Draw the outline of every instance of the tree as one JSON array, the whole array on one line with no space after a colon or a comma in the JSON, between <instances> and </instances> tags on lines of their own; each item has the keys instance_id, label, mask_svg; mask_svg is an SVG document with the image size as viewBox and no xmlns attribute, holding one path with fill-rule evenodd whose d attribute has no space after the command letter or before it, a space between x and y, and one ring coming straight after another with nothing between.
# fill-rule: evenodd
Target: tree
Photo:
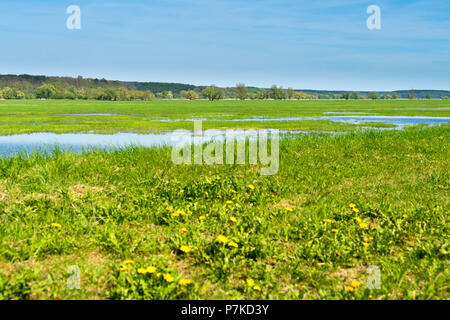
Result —
<instances>
[{"instance_id":1,"label":"tree","mask_svg":"<svg viewBox=\"0 0 450 320\"><path fill-rule=\"evenodd\" d=\"M342 94L342 99L349 100L351 95L349 95L351 94L347 92Z\"/></svg>"},{"instance_id":2,"label":"tree","mask_svg":"<svg viewBox=\"0 0 450 320\"><path fill-rule=\"evenodd\" d=\"M0 99L3 99L3 93L1 89L0 92Z\"/></svg>"},{"instance_id":3,"label":"tree","mask_svg":"<svg viewBox=\"0 0 450 320\"><path fill-rule=\"evenodd\" d=\"M202 91L202 95L206 98L211 101L223 99L224 95L224 90L214 85L210 85L212 86L209 86Z\"/></svg>"},{"instance_id":4,"label":"tree","mask_svg":"<svg viewBox=\"0 0 450 320\"><path fill-rule=\"evenodd\" d=\"M394 98L394 100L398 98L397 94L395 93L393 93L392 98L393 100Z\"/></svg>"},{"instance_id":5,"label":"tree","mask_svg":"<svg viewBox=\"0 0 450 320\"><path fill-rule=\"evenodd\" d=\"M279 87L279 88L275 85L273 85L269 90L269 97L275 100L279 100L286 99L286 94L282 87Z\"/></svg>"},{"instance_id":6,"label":"tree","mask_svg":"<svg viewBox=\"0 0 450 320\"><path fill-rule=\"evenodd\" d=\"M195 100L199 98L199 96L195 91L191 90L182 90L180 93L183 98L190 100Z\"/></svg>"},{"instance_id":7,"label":"tree","mask_svg":"<svg viewBox=\"0 0 450 320\"><path fill-rule=\"evenodd\" d=\"M413 100L415 96L414 89L411 89L408 93L408 98L412 100L412 98Z\"/></svg>"},{"instance_id":8,"label":"tree","mask_svg":"<svg viewBox=\"0 0 450 320\"><path fill-rule=\"evenodd\" d=\"M269 91L265 90L261 91L256 94L256 99L265 100L263 99L268 99L269 97Z\"/></svg>"},{"instance_id":9,"label":"tree","mask_svg":"<svg viewBox=\"0 0 450 320\"><path fill-rule=\"evenodd\" d=\"M361 99L361 96L359 92L352 92L350 96L351 99L356 100Z\"/></svg>"},{"instance_id":10,"label":"tree","mask_svg":"<svg viewBox=\"0 0 450 320\"><path fill-rule=\"evenodd\" d=\"M25 99L25 95L22 91L18 90L16 90L15 94L15 98L18 99Z\"/></svg>"},{"instance_id":11,"label":"tree","mask_svg":"<svg viewBox=\"0 0 450 320\"><path fill-rule=\"evenodd\" d=\"M380 96L378 92L372 91L374 92L369 92L368 94L368 98L374 100L378 99Z\"/></svg>"},{"instance_id":12,"label":"tree","mask_svg":"<svg viewBox=\"0 0 450 320\"><path fill-rule=\"evenodd\" d=\"M9 87L5 87L4 89L3 87L3 95L4 99L8 99L7 100L11 99L15 99L15 94L14 90Z\"/></svg>"},{"instance_id":13,"label":"tree","mask_svg":"<svg viewBox=\"0 0 450 320\"><path fill-rule=\"evenodd\" d=\"M450 98L447 96L443 96L442 98L443 100L447 100Z\"/></svg>"},{"instance_id":14,"label":"tree","mask_svg":"<svg viewBox=\"0 0 450 320\"><path fill-rule=\"evenodd\" d=\"M426 96L426 99L432 99L432 97L430 93L429 92Z\"/></svg>"},{"instance_id":15,"label":"tree","mask_svg":"<svg viewBox=\"0 0 450 320\"><path fill-rule=\"evenodd\" d=\"M292 88L288 88L286 91L286 95L288 99L293 99L295 95L295 92Z\"/></svg>"},{"instance_id":16,"label":"tree","mask_svg":"<svg viewBox=\"0 0 450 320\"><path fill-rule=\"evenodd\" d=\"M41 99L49 99L53 97L57 92L57 91L54 85L50 84L45 84L44 82L44 84L37 88L36 88L35 92L36 98Z\"/></svg>"},{"instance_id":17,"label":"tree","mask_svg":"<svg viewBox=\"0 0 450 320\"><path fill-rule=\"evenodd\" d=\"M241 100L243 100L247 99L248 95L248 90L245 84L241 83L236 85L236 97Z\"/></svg>"}]
</instances>

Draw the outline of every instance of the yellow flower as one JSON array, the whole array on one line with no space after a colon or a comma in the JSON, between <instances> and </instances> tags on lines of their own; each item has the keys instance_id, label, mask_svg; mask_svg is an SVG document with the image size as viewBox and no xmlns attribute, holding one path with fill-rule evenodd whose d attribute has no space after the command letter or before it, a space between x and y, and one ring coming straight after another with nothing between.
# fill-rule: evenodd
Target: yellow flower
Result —
<instances>
[{"instance_id":1,"label":"yellow flower","mask_svg":"<svg viewBox=\"0 0 450 320\"><path fill-rule=\"evenodd\" d=\"M185 253L189 253L191 250L191 248L187 246L184 245L180 247L180 251L184 252Z\"/></svg>"},{"instance_id":2,"label":"yellow flower","mask_svg":"<svg viewBox=\"0 0 450 320\"><path fill-rule=\"evenodd\" d=\"M156 267L150 266L146 268L147 272L152 274L156 272Z\"/></svg>"},{"instance_id":3,"label":"yellow flower","mask_svg":"<svg viewBox=\"0 0 450 320\"><path fill-rule=\"evenodd\" d=\"M406 214L405 214L401 217L406 218L409 216Z\"/></svg>"},{"instance_id":4,"label":"yellow flower","mask_svg":"<svg viewBox=\"0 0 450 320\"><path fill-rule=\"evenodd\" d=\"M362 222L358 225L362 228L367 229L368 228L368 224L364 222Z\"/></svg>"},{"instance_id":5,"label":"yellow flower","mask_svg":"<svg viewBox=\"0 0 450 320\"><path fill-rule=\"evenodd\" d=\"M345 291L348 292L353 292L354 290L354 288L349 286L345 288Z\"/></svg>"},{"instance_id":6,"label":"yellow flower","mask_svg":"<svg viewBox=\"0 0 450 320\"><path fill-rule=\"evenodd\" d=\"M313 241L312 240L307 243L310 245L312 245Z\"/></svg>"},{"instance_id":7,"label":"yellow flower","mask_svg":"<svg viewBox=\"0 0 450 320\"><path fill-rule=\"evenodd\" d=\"M237 192L233 189L229 190L232 191L230 192L236 194Z\"/></svg>"},{"instance_id":8,"label":"yellow flower","mask_svg":"<svg viewBox=\"0 0 450 320\"><path fill-rule=\"evenodd\" d=\"M363 221L358 217L354 217L354 219L357 223L361 223Z\"/></svg>"},{"instance_id":9,"label":"yellow flower","mask_svg":"<svg viewBox=\"0 0 450 320\"><path fill-rule=\"evenodd\" d=\"M370 236L370 238L369 236L366 242L374 241L373 240L374 238Z\"/></svg>"},{"instance_id":10,"label":"yellow flower","mask_svg":"<svg viewBox=\"0 0 450 320\"><path fill-rule=\"evenodd\" d=\"M141 274L146 275L144 274L148 273L148 270L145 268L138 268L137 271L140 275Z\"/></svg>"},{"instance_id":11,"label":"yellow flower","mask_svg":"<svg viewBox=\"0 0 450 320\"><path fill-rule=\"evenodd\" d=\"M255 247L251 247L250 250L250 252L252 252L256 250L256 248Z\"/></svg>"},{"instance_id":12,"label":"yellow flower","mask_svg":"<svg viewBox=\"0 0 450 320\"><path fill-rule=\"evenodd\" d=\"M356 206L356 205L352 203L350 204L349 205L350 208L355 208Z\"/></svg>"},{"instance_id":13,"label":"yellow flower","mask_svg":"<svg viewBox=\"0 0 450 320\"><path fill-rule=\"evenodd\" d=\"M187 233L188 231L188 229L184 227L182 227L181 229L180 227L180 232L183 233Z\"/></svg>"},{"instance_id":14,"label":"yellow flower","mask_svg":"<svg viewBox=\"0 0 450 320\"><path fill-rule=\"evenodd\" d=\"M124 262L123 260L123 265L128 265L135 264L135 261L133 260L125 260Z\"/></svg>"},{"instance_id":15,"label":"yellow flower","mask_svg":"<svg viewBox=\"0 0 450 320\"><path fill-rule=\"evenodd\" d=\"M359 288L357 287L361 286L361 283L357 281L352 281L350 284L350 286L354 288Z\"/></svg>"},{"instance_id":16,"label":"yellow flower","mask_svg":"<svg viewBox=\"0 0 450 320\"><path fill-rule=\"evenodd\" d=\"M199 217L199 220L205 220L206 217L202 215L202 216Z\"/></svg>"},{"instance_id":17,"label":"yellow flower","mask_svg":"<svg viewBox=\"0 0 450 320\"><path fill-rule=\"evenodd\" d=\"M360 212L358 208L352 208L352 211L356 213L359 213Z\"/></svg>"},{"instance_id":18,"label":"yellow flower","mask_svg":"<svg viewBox=\"0 0 450 320\"><path fill-rule=\"evenodd\" d=\"M249 278L247 278L246 281L247 284L252 287L254 284L255 283L253 279Z\"/></svg>"},{"instance_id":19,"label":"yellow flower","mask_svg":"<svg viewBox=\"0 0 450 320\"><path fill-rule=\"evenodd\" d=\"M131 269L128 267L122 267L121 266L120 271L128 271Z\"/></svg>"},{"instance_id":20,"label":"yellow flower","mask_svg":"<svg viewBox=\"0 0 450 320\"><path fill-rule=\"evenodd\" d=\"M231 216L230 218L230 222L231 221L235 223L237 223L237 219L233 216Z\"/></svg>"},{"instance_id":21,"label":"yellow flower","mask_svg":"<svg viewBox=\"0 0 450 320\"><path fill-rule=\"evenodd\" d=\"M252 190L256 189L255 188L252 184L249 184L248 187Z\"/></svg>"},{"instance_id":22,"label":"yellow flower","mask_svg":"<svg viewBox=\"0 0 450 320\"><path fill-rule=\"evenodd\" d=\"M364 247L369 247L369 243L365 242L362 243Z\"/></svg>"},{"instance_id":23,"label":"yellow flower","mask_svg":"<svg viewBox=\"0 0 450 320\"><path fill-rule=\"evenodd\" d=\"M238 248L238 244L235 242L232 241L228 243L228 246L236 248Z\"/></svg>"},{"instance_id":24,"label":"yellow flower","mask_svg":"<svg viewBox=\"0 0 450 320\"><path fill-rule=\"evenodd\" d=\"M270 196L273 198L276 196L273 194Z\"/></svg>"},{"instance_id":25,"label":"yellow flower","mask_svg":"<svg viewBox=\"0 0 450 320\"><path fill-rule=\"evenodd\" d=\"M228 238L222 235L219 235L217 238L218 241L224 243L224 244L228 243Z\"/></svg>"},{"instance_id":26,"label":"yellow flower","mask_svg":"<svg viewBox=\"0 0 450 320\"><path fill-rule=\"evenodd\" d=\"M53 226L53 227L58 229L62 228L62 225L58 223L52 223L51 226Z\"/></svg>"},{"instance_id":27,"label":"yellow flower","mask_svg":"<svg viewBox=\"0 0 450 320\"><path fill-rule=\"evenodd\" d=\"M338 229L332 229L332 232L337 233L338 231Z\"/></svg>"},{"instance_id":28,"label":"yellow flower","mask_svg":"<svg viewBox=\"0 0 450 320\"><path fill-rule=\"evenodd\" d=\"M211 184L212 182L210 180L206 180L206 183Z\"/></svg>"},{"instance_id":29,"label":"yellow flower","mask_svg":"<svg viewBox=\"0 0 450 320\"><path fill-rule=\"evenodd\" d=\"M163 277L166 282L170 282L169 283L174 281L176 279L169 274L164 274Z\"/></svg>"},{"instance_id":30,"label":"yellow flower","mask_svg":"<svg viewBox=\"0 0 450 320\"><path fill-rule=\"evenodd\" d=\"M230 200L229 200L225 202L228 204L232 204L234 202Z\"/></svg>"},{"instance_id":31,"label":"yellow flower","mask_svg":"<svg viewBox=\"0 0 450 320\"><path fill-rule=\"evenodd\" d=\"M261 291L261 287L258 285L256 285L252 288L257 291Z\"/></svg>"},{"instance_id":32,"label":"yellow flower","mask_svg":"<svg viewBox=\"0 0 450 320\"><path fill-rule=\"evenodd\" d=\"M171 215L174 217L182 216L186 215L186 212L182 210L178 210Z\"/></svg>"},{"instance_id":33,"label":"yellow flower","mask_svg":"<svg viewBox=\"0 0 450 320\"><path fill-rule=\"evenodd\" d=\"M184 286L188 285L192 283L192 280L190 279L186 279L182 278L184 279L180 279L178 283L180 284L178 285Z\"/></svg>"},{"instance_id":34,"label":"yellow flower","mask_svg":"<svg viewBox=\"0 0 450 320\"><path fill-rule=\"evenodd\" d=\"M331 219L324 219L323 222L328 223L332 223L335 222Z\"/></svg>"},{"instance_id":35,"label":"yellow flower","mask_svg":"<svg viewBox=\"0 0 450 320\"><path fill-rule=\"evenodd\" d=\"M218 180L220 180L222 178L218 176L218 177L215 178Z\"/></svg>"},{"instance_id":36,"label":"yellow flower","mask_svg":"<svg viewBox=\"0 0 450 320\"><path fill-rule=\"evenodd\" d=\"M289 207L284 208L287 210L285 211L292 212L293 212L293 209Z\"/></svg>"}]
</instances>

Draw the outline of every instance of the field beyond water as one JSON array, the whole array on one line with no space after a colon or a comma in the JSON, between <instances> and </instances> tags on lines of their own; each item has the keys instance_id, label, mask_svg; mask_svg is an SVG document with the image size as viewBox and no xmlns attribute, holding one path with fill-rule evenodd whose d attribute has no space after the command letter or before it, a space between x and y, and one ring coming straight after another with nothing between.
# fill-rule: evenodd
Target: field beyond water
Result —
<instances>
[{"instance_id":1,"label":"field beyond water","mask_svg":"<svg viewBox=\"0 0 450 320\"><path fill-rule=\"evenodd\" d=\"M370 131L331 136L302 136L280 141L280 168L277 175L261 177L259 167L250 165L192 166L172 164L169 148L138 148L109 152L90 152L79 155L57 152L50 156L14 157L0 161L0 299L449 299L449 148L450 126L444 125L438 127L405 129L397 131ZM91 130L141 129L141 124L132 120L117 121L81 119L62 123L51 113L120 112L120 104L106 104L50 101L42 111L43 102L0 103L1 134L37 131L69 132ZM400 114L415 115L422 102L300 102L284 107L274 108L278 102L262 103L258 115L312 115L328 111L375 108L384 114L399 114L393 106L403 109ZM217 105L197 101L199 109L186 107L190 102L130 104L129 113L143 113L146 108L152 109L152 115L184 116L203 115L207 104L211 114L223 113L225 104L230 106L225 113L248 117L248 112L239 102L224 102ZM379 267L379 289L367 289L367 280L377 287L376 274L368 273L369 265ZM81 277L80 290L70 290L68 284L73 284L78 269ZM431 101L426 106L447 107L449 102ZM449 110L434 110L431 114L448 116Z\"/></svg>"},{"instance_id":2,"label":"field beyond water","mask_svg":"<svg viewBox=\"0 0 450 320\"><path fill-rule=\"evenodd\" d=\"M396 126L385 123L352 123L336 122L324 119L309 119L290 121L256 121L255 116L271 119L291 117L312 117L327 116L334 112L346 112L350 114L359 114L391 116L436 116L450 117L450 100L359 100L339 101L335 100L301 101L191 101L167 100L126 102L76 101L51 100L47 101L31 100L17 100L13 101L0 101L0 135L40 132L66 133L71 132L112 133L124 131L142 133L183 128L193 130L192 119L209 120L203 122L203 129L220 128L276 128L288 130L327 131L356 131L365 127L391 128Z\"/></svg>"}]
</instances>

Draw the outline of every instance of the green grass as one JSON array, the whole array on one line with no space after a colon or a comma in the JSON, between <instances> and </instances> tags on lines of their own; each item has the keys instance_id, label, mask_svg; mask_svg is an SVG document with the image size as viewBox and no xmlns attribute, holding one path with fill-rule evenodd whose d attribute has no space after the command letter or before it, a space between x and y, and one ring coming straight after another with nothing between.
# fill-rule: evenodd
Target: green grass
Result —
<instances>
[{"instance_id":1,"label":"green grass","mask_svg":"<svg viewBox=\"0 0 450 320\"><path fill-rule=\"evenodd\" d=\"M302 136L280 141L280 171L274 176L260 176L258 166L238 166L177 166L172 163L169 148L130 149L113 152L91 152L80 155L56 152L51 156L16 157L0 161L0 299L341 299L449 299L449 158L450 126L408 129L399 131L371 131L332 136ZM409 109L425 105L422 101L365 102L259 102L258 115L310 115L333 109L344 111L361 106L390 114L416 114ZM120 112L122 103L49 102L42 111L43 102L0 102L2 122L13 119L24 124L10 127L26 129L25 123L35 117L48 121L49 113ZM178 102L131 103L128 113L165 114L175 117L209 113L245 116L254 102L192 102L192 109ZM378 265L381 271L381 290L365 289L369 265ZM81 272L81 290L67 289L68 266L78 265ZM138 274L138 268L156 267L156 273ZM448 106L448 102L432 101L427 106ZM182 277L193 281L184 287L177 282ZM125 271L123 262L130 259L134 261ZM448 115L448 111L433 111L432 115ZM227 237L227 244L218 241L219 234ZM179 249L186 245L192 250L186 254ZM357 206L358 214L349 207L352 202ZM163 278L164 273L175 280L170 282ZM353 281L355 287L352 292L346 290ZM239 247L229 246L234 241Z\"/></svg>"},{"instance_id":2,"label":"green grass","mask_svg":"<svg viewBox=\"0 0 450 320\"><path fill-rule=\"evenodd\" d=\"M319 120L313 120L282 122L265 122L245 121L239 122L225 121L232 119L245 119L256 115L266 117L299 117L322 116L326 112L366 112L381 115L430 116L450 116L450 100L435 100L427 101L423 100L371 101L362 100L354 101L218 101L214 102L204 101L175 101L117 102L83 101L56 101L22 100L24 101L0 101L0 135L37 132L88 132L108 133L122 131L148 132L150 130L162 130L183 128L192 130L192 121L164 122L154 121L158 118L165 117L172 119L191 119L195 116L212 119L203 123L204 128L261 128L274 127L293 130L334 131L344 131L357 130L368 125L363 124L359 125ZM101 113L115 114L108 116L77 116L72 114ZM228 117L218 118L224 115Z\"/></svg>"}]
</instances>

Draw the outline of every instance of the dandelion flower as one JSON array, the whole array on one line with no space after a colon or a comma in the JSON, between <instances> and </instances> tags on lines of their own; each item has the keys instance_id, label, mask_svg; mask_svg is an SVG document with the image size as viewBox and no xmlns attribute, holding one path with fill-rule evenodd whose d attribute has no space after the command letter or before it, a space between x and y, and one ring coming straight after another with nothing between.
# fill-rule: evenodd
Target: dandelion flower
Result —
<instances>
[{"instance_id":1,"label":"dandelion flower","mask_svg":"<svg viewBox=\"0 0 450 320\"><path fill-rule=\"evenodd\" d=\"M252 287L254 284L255 283L253 279L249 278L247 278L246 281L247 284Z\"/></svg>"},{"instance_id":2,"label":"dandelion flower","mask_svg":"<svg viewBox=\"0 0 450 320\"><path fill-rule=\"evenodd\" d=\"M131 259L123 261L123 265L128 265L135 264L135 261L133 260L129 260Z\"/></svg>"},{"instance_id":3,"label":"dandelion flower","mask_svg":"<svg viewBox=\"0 0 450 320\"><path fill-rule=\"evenodd\" d=\"M148 273L148 270L145 268L138 268L137 271L138 273L144 275Z\"/></svg>"},{"instance_id":4,"label":"dandelion flower","mask_svg":"<svg viewBox=\"0 0 450 320\"><path fill-rule=\"evenodd\" d=\"M230 200L227 200L226 203L228 204L232 204L234 202Z\"/></svg>"},{"instance_id":5,"label":"dandelion flower","mask_svg":"<svg viewBox=\"0 0 450 320\"><path fill-rule=\"evenodd\" d=\"M128 271L131 269L128 267L122 267L121 266L120 271Z\"/></svg>"},{"instance_id":6,"label":"dandelion flower","mask_svg":"<svg viewBox=\"0 0 450 320\"><path fill-rule=\"evenodd\" d=\"M358 217L354 217L354 219L357 223L361 223L363 221Z\"/></svg>"},{"instance_id":7,"label":"dandelion flower","mask_svg":"<svg viewBox=\"0 0 450 320\"><path fill-rule=\"evenodd\" d=\"M256 291L261 291L261 287L258 285L256 285L252 288Z\"/></svg>"},{"instance_id":8,"label":"dandelion flower","mask_svg":"<svg viewBox=\"0 0 450 320\"><path fill-rule=\"evenodd\" d=\"M237 223L237 219L233 216L231 216L230 218L230 222L231 221L235 223Z\"/></svg>"},{"instance_id":9,"label":"dandelion flower","mask_svg":"<svg viewBox=\"0 0 450 320\"><path fill-rule=\"evenodd\" d=\"M188 229L184 227L182 227L181 229L180 227L180 232L183 233L187 233L188 231Z\"/></svg>"},{"instance_id":10,"label":"dandelion flower","mask_svg":"<svg viewBox=\"0 0 450 320\"><path fill-rule=\"evenodd\" d=\"M237 192L233 189L229 190L232 191L230 192L236 194Z\"/></svg>"},{"instance_id":11,"label":"dandelion flower","mask_svg":"<svg viewBox=\"0 0 450 320\"><path fill-rule=\"evenodd\" d=\"M347 287L345 287L345 291L348 292L354 292L354 288L349 286Z\"/></svg>"},{"instance_id":12,"label":"dandelion flower","mask_svg":"<svg viewBox=\"0 0 450 320\"><path fill-rule=\"evenodd\" d=\"M362 222L358 225L362 228L367 229L368 228L368 224L364 222Z\"/></svg>"},{"instance_id":13,"label":"dandelion flower","mask_svg":"<svg viewBox=\"0 0 450 320\"><path fill-rule=\"evenodd\" d=\"M58 223L52 223L51 226L58 229L62 228L62 225Z\"/></svg>"},{"instance_id":14,"label":"dandelion flower","mask_svg":"<svg viewBox=\"0 0 450 320\"><path fill-rule=\"evenodd\" d=\"M356 213L359 213L361 211L357 208L352 208L352 211Z\"/></svg>"},{"instance_id":15,"label":"dandelion flower","mask_svg":"<svg viewBox=\"0 0 450 320\"><path fill-rule=\"evenodd\" d=\"M313 241L312 240L307 243L310 245L312 245Z\"/></svg>"},{"instance_id":16,"label":"dandelion flower","mask_svg":"<svg viewBox=\"0 0 450 320\"><path fill-rule=\"evenodd\" d=\"M354 208L356 208L356 205L354 203L350 203L352 204L349 204L349 207L353 209Z\"/></svg>"},{"instance_id":17,"label":"dandelion flower","mask_svg":"<svg viewBox=\"0 0 450 320\"><path fill-rule=\"evenodd\" d=\"M255 188L254 185L250 184L247 186L252 190L256 189Z\"/></svg>"},{"instance_id":18,"label":"dandelion flower","mask_svg":"<svg viewBox=\"0 0 450 320\"><path fill-rule=\"evenodd\" d=\"M150 266L148 267L146 268L148 269L146 269L148 273L152 274L156 272L156 267Z\"/></svg>"},{"instance_id":19,"label":"dandelion flower","mask_svg":"<svg viewBox=\"0 0 450 320\"><path fill-rule=\"evenodd\" d=\"M216 177L217 180L221 180L221 177L217 176L219 177Z\"/></svg>"},{"instance_id":20,"label":"dandelion flower","mask_svg":"<svg viewBox=\"0 0 450 320\"><path fill-rule=\"evenodd\" d=\"M189 253L191 250L191 248L187 246L184 245L180 247L180 251L184 252L185 253Z\"/></svg>"},{"instance_id":21,"label":"dandelion flower","mask_svg":"<svg viewBox=\"0 0 450 320\"><path fill-rule=\"evenodd\" d=\"M228 246L236 248L238 248L238 244L235 242L232 241L228 243Z\"/></svg>"},{"instance_id":22,"label":"dandelion flower","mask_svg":"<svg viewBox=\"0 0 450 320\"><path fill-rule=\"evenodd\" d=\"M287 210L285 211L292 212L293 212L293 209L289 207L284 208Z\"/></svg>"},{"instance_id":23,"label":"dandelion flower","mask_svg":"<svg viewBox=\"0 0 450 320\"><path fill-rule=\"evenodd\" d=\"M217 238L218 241L224 243L224 244L228 243L228 238L225 236L221 235L220 234Z\"/></svg>"},{"instance_id":24,"label":"dandelion flower","mask_svg":"<svg viewBox=\"0 0 450 320\"><path fill-rule=\"evenodd\" d=\"M192 283L192 280L190 279L186 279L182 278L184 279L180 279L178 283L180 284L178 285L185 286L186 286Z\"/></svg>"},{"instance_id":25,"label":"dandelion flower","mask_svg":"<svg viewBox=\"0 0 450 320\"><path fill-rule=\"evenodd\" d=\"M402 214L404 215L401 217L406 218L409 216L407 214Z\"/></svg>"},{"instance_id":26,"label":"dandelion flower","mask_svg":"<svg viewBox=\"0 0 450 320\"><path fill-rule=\"evenodd\" d=\"M362 243L364 247L369 247L369 243L365 242Z\"/></svg>"},{"instance_id":27,"label":"dandelion flower","mask_svg":"<svg viewBox=\"0 0 450 320\"><path fill-rule=\"evenodd\" d=\"M357 281L352 281L350 284L350 286L354 288L359 288L357 287L361 286L361 282Z\"/></svg>"},{"instance_id":28,"label":"dandelion flower","mask_svg":"<svg viewBox=\"0 0 450 320\"><path fill-rule=\"evenodd\" d=\"M331 219L324 219L323 222L328 223L333 223L333 220Z\"/></svg>"},{"instance_id":29,"label":"dandelion flower","mask_svg":"<svg viewBox=\"0 0 450 320\"><path fill-rule=\"evenodd\" d=\"M202 216L199 217L199 220L203 221L201 220L205 220L206 217L202 215Z\"/></svg>"},{"instance_id":30,"label":"dandelion flower","mask_svg":"<svg viewBox=\"0 0 450 320\"><path fill-rule=\"evenodd\" d=\"M164 274L163 277L166 282L170 282L169 283L174 281L175 279L174 277L169 274Z\"/></svg>"},{"instance_id":31,"label":"dandelion flower","mask_svg":"<svg viewBox=\"0 0 450 320\"><path fill-rule=\"evenodd\" d=\"M338 229L332 229L332 232L337 233L338 231Z\"/></svg>"}]
</instances>

